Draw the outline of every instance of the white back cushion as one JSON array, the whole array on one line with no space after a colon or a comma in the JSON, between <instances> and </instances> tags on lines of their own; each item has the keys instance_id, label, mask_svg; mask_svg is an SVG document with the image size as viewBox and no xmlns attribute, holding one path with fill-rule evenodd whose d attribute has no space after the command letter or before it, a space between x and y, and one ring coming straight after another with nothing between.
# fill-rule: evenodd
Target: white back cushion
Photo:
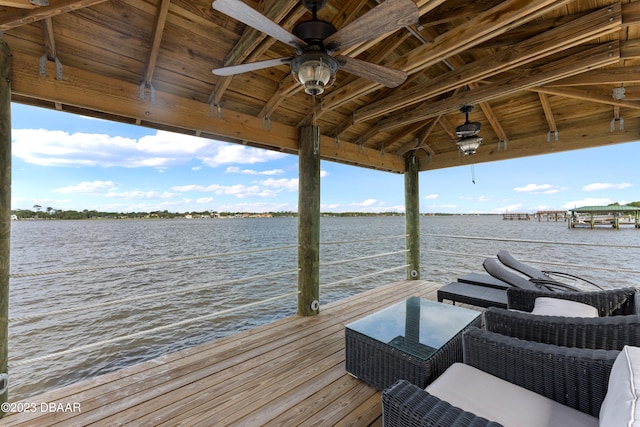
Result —
<instances>
[{"instance_id":1,"label":"white back cushion","mask_svg":"<svg viewBox=\"0 0 640 427\"><path fill-rule=\"evenodd\" d=\"M610 377L606 396L603 402L600 413L599 422L601 427L633 427L640 426L640 403L638 400L640 393L640 348L636 347L625 346L616 359L613 366Z\"/></svg>"}]
</instances>

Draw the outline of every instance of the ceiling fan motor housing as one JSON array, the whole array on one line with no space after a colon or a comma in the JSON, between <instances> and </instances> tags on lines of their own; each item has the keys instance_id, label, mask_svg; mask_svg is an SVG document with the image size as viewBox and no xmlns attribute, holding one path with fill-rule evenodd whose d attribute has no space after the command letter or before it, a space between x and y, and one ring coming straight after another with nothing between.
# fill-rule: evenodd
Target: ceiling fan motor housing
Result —
<instances>
[{"instance_id":1,"label":"ceiling fan motor housing","mask_svg":"<svg viewBox=\"0 0 640 427\"><path fill-rule=\"evenodd\" d=\"M320 46L324 48L323 44L323 40L335 33L337 30L331 23L319 20L309 20L297 24L292 31L294 35L295 35L306 42L311 46Z\"/></svg>"}]
</instances>

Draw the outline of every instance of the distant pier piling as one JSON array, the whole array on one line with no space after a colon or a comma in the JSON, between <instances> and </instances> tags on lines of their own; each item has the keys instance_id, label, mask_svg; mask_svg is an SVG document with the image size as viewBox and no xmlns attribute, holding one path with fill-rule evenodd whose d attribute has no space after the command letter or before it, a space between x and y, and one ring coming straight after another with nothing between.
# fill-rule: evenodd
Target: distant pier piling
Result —
<instances>
[{"instance_id":1,"label":"distant pier piling","mask_svg":"<svg viewBox=\"0 0 640 427\"><path fill-rule=\"evenodd\" d=\"M526 213L504 213L503 216L503 220L530 220L530 214Z\"/></svg>"},{"instance_id":2,"label":"distant pier piling","mask_svg":"<svg viewBox=\"0 0 640 427\"><path fill-rule=\"evenodd\" d=\"M553 210L547 211L537 211L534 216L540 223L545 218L547 222L552 221L558 222L560 220L566 221L568 217L567 211L557 210L553 211Z\"/></svg>"}]
</instances>

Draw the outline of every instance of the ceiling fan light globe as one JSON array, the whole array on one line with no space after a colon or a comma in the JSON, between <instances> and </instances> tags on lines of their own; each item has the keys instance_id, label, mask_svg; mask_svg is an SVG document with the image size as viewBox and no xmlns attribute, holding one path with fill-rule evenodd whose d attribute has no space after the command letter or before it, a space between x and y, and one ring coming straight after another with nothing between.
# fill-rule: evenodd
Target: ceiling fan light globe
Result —
<instances>
[{"instance_id":1,"label":"ceiling fan light globe","mask_svg":"<svg viewBox=\"0 0 640 427\"><path fill-rule=\"evenodd\" d=\"M482 141L483 137L474 136L469 137L465 137L460 139L457 143L458 148L464 155L468 155L475 154L478 148Z\"/></svg>"},{"instance_id":2,"label":"ceiling fan light globe","mask_svg":"<svg viewBox=\"0 0 640 427\"><path fill-rule=\"evenodd\" d=\"M335 80L335 73L337 69L337 62L329 57L324 57L320 55L308 55L306 58L304 55L295 59L292 63L292 71L296 80L302 84L307 94L314 95L318 95L324 92L325 88L331 86Z\"/></svg>"}]
</instances>

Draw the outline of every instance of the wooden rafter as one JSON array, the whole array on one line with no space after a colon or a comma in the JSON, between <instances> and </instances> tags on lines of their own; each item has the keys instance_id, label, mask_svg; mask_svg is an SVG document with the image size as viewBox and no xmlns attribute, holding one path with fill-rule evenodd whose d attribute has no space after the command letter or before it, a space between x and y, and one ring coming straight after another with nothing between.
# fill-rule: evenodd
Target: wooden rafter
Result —
<instances>
[{"instance_id":1,"label":"wooden rafter","mask_svg":"<svg viewBox=\"0 0 640 427\"><path fill-rule=\"evenodd\" d=\"M41 21L43 30L43 35L47 58L48 60L53 61L55 60L57 56L55 38L53 28L53 23L51 17L48 17Z\"/></svg>"},{"instance_id":2,"label":"wooden rafter","mask_svg":"<svg viewBox=\"0 0 640 427\"><path fill-rule=\"evenodd\" d=\"M382 130L386 130L402 126L447 112L455 111L461 104L486 102L492 99L501 98L528 88L533 88L561 78L581 73L589 69L615 64L620 58L620 46L618 42L612 42L603 44L574 55L531 69L523 69L518 77L509 76L465 93L438 102L428 103L409 112L381 120L378 124Z\"/></svg>"},{"instance_id":3,"label":"wooden rafter","mask_svg":"<svg viewBox=\"0 0 640 427\"><path fill-rule=\"evenodd\" d=\"M18 9L6 11L0 17L0 31L6 31L26 24L35 22L80 9L93 6L108 0L57 0L50 2L49 6L43 6L36 9Z\"/></svg>"},{"instance_id":4,"label":"wooden rafter","mask_svg":"<svg viewBox=\"0 0 640 427\"><path fill-rule=\"evenodd\" d=\"M258 31L250 27L247 27L238 41L227 55L222 66L228 66L240 64L246 59L250 57L253 53L267 37L264 33ZM284 25L289 26L300 18L305 12L297 0L289 0L280 2L269 2L263 14L275 22L280 23L297 6L296 12L287 21ZM220 104L222 98L224 93L231 83L233 76L219 77L214 91L209 98L208 103ZM269 40L263 48L263 52L276 40Z\"/></svg>"},{"instance_id":5,"label":"wooden rafter","mask_svg":"<svg viewBox=\"0 0 640 427\"><path fill-rule=\"evenodd\" d=\"M34 9L40 7L39 5L33 4L28 0L0 0L0 6L4 6L25 9Z\"/></svg>"},{"instance_id":6,"label":"wooden rafter","mask_svg":"<svg viewBox=\"0 0 640 427\"><path fill-rule=\"evenodd\" d=\"M605 88L607 89L584 87L577 88L541 87L534 88L531 88L532 91L549 95L556 95L576 99L583 101L587 101L635 109L640 109L640 102L633 101L626 98L619 100L614 99L611 94L611 88Z\"/></svg>"},{"instance_id":7,"label":"wooden rafter","mask_svg":"<svg viewBox=\"0 0 640 427\"><path fill-rule=\"evenodd\" d=\"M391 147L399 141L414 133L422 128L427 125L429 121L423 122L417 122L405 128L399 130L383 141L377 144L374 148L381 150L387 150L387 147Z\"/></svg>"},{"instance_id":8,"label":"wooden rafter","mask_svg":"<svg viewBox=\"0 0 640 427\"><path fill-rule=\"evenodd\" d=\"M640 83L640 67L609 67L602 69L591 70L581 74L552 82L546 85L546 87L571 86L578 86L603 84ZM623 53L622 57L629 57Z\"/></svg>"},{"instance_id":9,"label":"wooden rafter","mask_svg":"<svg viewBox=\"0 0 640 427\"><path fill-rule=\"evenodd\" d=\"M147 85L151 85L153 75L156 65L167 17L171 0L161 0L156 17L153 33L151 41L151 46L145 69L143 82Z\"/></svg>"},{"instance_id":10,"label":"wooden rafter","mask_svg":"<svg viewBox=\"0 0 640 427\"><path fill-rule=\"evenodd\" d=\"M619 4L617 8L613 7L600 10L559 27L531 38L511 48L458 67L454 70L429 81L416 88L392 95L380 102L369 105L358 110L354 114L354 123L365 121L425 100L458 87L496 75L555 53L581 44L603 34L618 31L622 19Z\"/></svg>"},{"instance_id":11,"label":"wooden rafter","mask_svg":"<svg viewBox=\"0 0 640 427\"><path fill-rule=\"evenodd\" d=\"M435 118L428 121L426 125L423 126L415 140L415 141L410 142L403 145L398 149L396 153L400 157L404 156L408 152L420 149L424 149L429 155L433 155L433 151L429 145L426 142L433 129L438 122L438 118Z\"/></svg>"},{"instance_id":12,"label":"wooden rafter","mask_svg":"<svg viewBox=\"0 0 640 427\"><path fill-rule=\"evenodd\" d=\"M549 127L549 132L553 134L557 134L557 126L556 122L547 94L540 92L538 92L539 97L543 111Z\"/></svg>"},{"instance_id":13,"label":"wooden rafter","mask_svg":"<svg viewBox=\"0 0 640 427\"><path fill-rule=\"evenodd\" d=\"M551 0L528 2L524 6L520 0L506 0L486 12L476 16L465 23L435 38L432 42L417 48L386 65L401 69L412 74L425 69L441 61L443 57L445 58L455 55L472 46L482 43L498 34L503 33L523 23L536 18L551 8L559 7L571 2L571 0ZM376 84L361 79L351 84L343 87L326 96L323 101L323 108L332 109L349 102L354 99L369 93L377 88Z\"/></svg>"}]
</instances>

